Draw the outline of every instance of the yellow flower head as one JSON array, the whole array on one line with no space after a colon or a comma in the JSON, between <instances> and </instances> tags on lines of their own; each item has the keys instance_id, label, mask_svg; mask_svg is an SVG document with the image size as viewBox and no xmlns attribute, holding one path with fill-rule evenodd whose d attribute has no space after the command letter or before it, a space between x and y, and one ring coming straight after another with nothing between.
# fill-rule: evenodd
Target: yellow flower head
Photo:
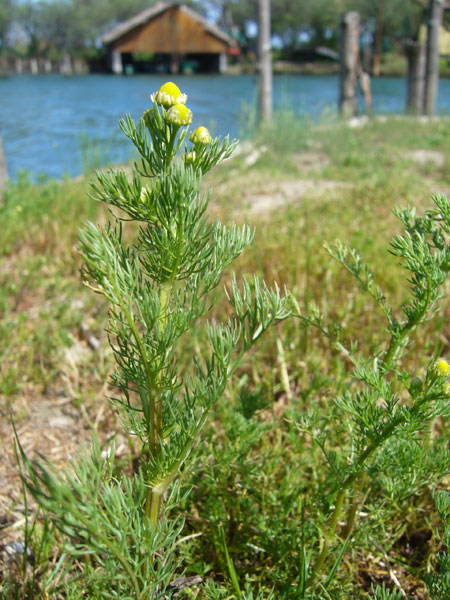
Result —
<instances>
[{"instance_id":1,"label":"yellow flower head","mask_svg":"<svg viewBox=\"0 0 450 600\"><path fill-rule=\"evenodd\" d=\"M184 125L189 125L192 121L193 114L184 104L178 103L170 107L165 116L166 121L179 126Z\"/></svg>"},{"instance_id":2,"label":"yellow flower head","mask_svg":"<svg viewBox=\"0 0 450 600\"><path fill-rule=\"evenodd\" d=\"M439 359L434 365L436 373L439 377L448 377L450 374L450 366L447 361L443 359Z\"/></svg>"},{"instance_id":3,"label":"yellow flower head","mask_svg":"<svg viewBox=\"0 0 450 600\"><path fill-rule=\"evenodd\" d=\"M197 128L190 134L189 139L192 143L196 144L207 145L212 142L212 138L210 133L206 127L201 126Z\"/></svg>"},{"instance_id":4,"label":"yellow flower head","mask_svg":"<svg viewBox=\"0 0 450 600\"><path fill-rule=\"evenodd\" d=\"M151 95L151 100L167 109L174 105L179 104L185 104L187 100L187 94L182 94L178 86L172 82L167 82L162 85L156 93Z\"/></svg>"}]
</instances>

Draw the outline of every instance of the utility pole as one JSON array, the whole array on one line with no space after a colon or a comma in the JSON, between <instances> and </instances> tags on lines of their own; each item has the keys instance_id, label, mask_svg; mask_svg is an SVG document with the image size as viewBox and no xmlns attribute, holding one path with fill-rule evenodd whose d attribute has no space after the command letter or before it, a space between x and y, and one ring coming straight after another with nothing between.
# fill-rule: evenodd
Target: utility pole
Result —
<instances>
[{"instance_id":1,"label":"utility pole","mask_svg":"<svg viewBox=\"0 0 450 600\"><path fill-rule=\"evenodd\" d=\"M258 60L259 102L259 107L260 117L262 121L266 121L270 120L272 113L272 67L271 44L270 7L270 0L258 0Z\"/></svg>"},{"instance_id":2,"label":"utility pole","mask_svg":"<svg viewBox=\"0 0 450 600\"><path fill-rule=\"evenodd\" d=\"M429 115L433 114L435 110L439 78L439 31L442 25L443 17L443 0L429 0L427 20L427 33L426 56L424 104L424 112Z\"/></svg>"}]
</instances>

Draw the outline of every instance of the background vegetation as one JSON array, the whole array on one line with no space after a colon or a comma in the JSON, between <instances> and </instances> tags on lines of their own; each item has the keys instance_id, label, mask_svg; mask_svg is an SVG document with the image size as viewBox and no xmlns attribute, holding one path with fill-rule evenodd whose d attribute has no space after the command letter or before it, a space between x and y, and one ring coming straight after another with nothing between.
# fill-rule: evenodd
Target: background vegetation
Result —
<instances>
[{"instance_id":1,"label":"background vegetation","mask_svg":"<svg viewBox=\"0 0 450 600\"><path fill-rule=\"evenodd\" d=\"M92 58L98 52L100 36L114 26L156 3L156 0L101 0L94 2L83 0L0 0L0 51L9 48L23 55L54 58L66 53ZM417 39L420 27L426 20L426 0L394 0L374 2L370 0L303 0L299 3L286 0L272 0L272 30L280 58L296 60L298 49L319 45L337 49L337 32L340 14L348 10L358 10L361 15L362 30L370 44L374 45L377 28L381 27L381 51L386 52L402 53L402 44L407 39ZM230 34L237 38L246 52L255 53L255 43L257 14L256 3L245 0L187 0L186 3L215 22ZM445 20L447 27L450 18L447 13Z\"/></svg>"}]
</instances>

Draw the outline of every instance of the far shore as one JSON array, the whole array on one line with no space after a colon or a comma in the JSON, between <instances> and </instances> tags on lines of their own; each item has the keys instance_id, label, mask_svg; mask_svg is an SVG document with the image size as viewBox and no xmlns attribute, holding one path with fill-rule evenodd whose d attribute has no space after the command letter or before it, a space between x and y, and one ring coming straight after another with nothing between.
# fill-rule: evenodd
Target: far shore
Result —
<instances>
[{"instance_id":1,"label":"far shore","mask_svg":"<svg viewBox=\"0 0 450 600\"><path fill-rule=\"evenodd\" d=\"M67 65L63 68L58 61L47 61L39 62L35 59L22 59L19 72L12 68L12 64L5 61L0 61L0 77L4 77L20 75L49 75L60 74L68 76L105 73L109 74L108 72L95 69L82 59L77 58L72 60L73 66L68 72ZM340 70L340 63L335 60L321 60L305 62L286 60L273 60L273 71L274 75L283 74L318 76L325 76L338 74ZM380 67L380 77L407 77L407 64L406 57L400 54L385 55ZM256 65L252 62L242 62L228 65L227 70L222 74L227 75L256 74ZM441 57L440 66L440 78L450 78L450 61ZM147 74L157 75L162 73L149 73L137 70L136 74L142 75ZM179 73L186 76L193 73ZM204 75L208 73L197 73ZM215 75L218 73L210 73Z\"/></svg>"}]
</instances>

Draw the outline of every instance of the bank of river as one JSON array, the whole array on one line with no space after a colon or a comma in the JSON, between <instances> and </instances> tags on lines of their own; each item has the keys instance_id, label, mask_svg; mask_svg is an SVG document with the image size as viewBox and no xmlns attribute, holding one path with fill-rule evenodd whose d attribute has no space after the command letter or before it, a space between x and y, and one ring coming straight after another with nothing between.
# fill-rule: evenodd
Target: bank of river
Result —
<instances>
[{"instance_id":1,"label":"bank of river","mask_svg":"<svg viewBox=\"0 0 450 600\"><path fill-rule=\"evenodd\" d=\"M11 178L15 179L21 170L26 170L34 177L43 174L49 177L79 174L87 164L124 161L130 157L130 144L120 131L116 122L127 112L137 119L151 104L149 95L165 81L166 77L152 76L117 77L102 75L90 75L68 78L56 76L20 76L0 79L0 134L3 140L8 170ZM256 78L251 75L232 76L202 76L178 77L176 81L189 97L188 103L194 113L194 125L207 124L216 134L238 136L251 125L248 107L254 104L256 93ZM335 114L338 92L338 76L317 77L294 75L274 77L274 101L277 108L288 107L298 114L316 118L325 113ZM374 113L403 113L405 104L405 80L401 78L380 78L372 81ZM439 85L438 112L449 115L450 111L450 79L442 79Z\"/></svg>"}]
</instances>

